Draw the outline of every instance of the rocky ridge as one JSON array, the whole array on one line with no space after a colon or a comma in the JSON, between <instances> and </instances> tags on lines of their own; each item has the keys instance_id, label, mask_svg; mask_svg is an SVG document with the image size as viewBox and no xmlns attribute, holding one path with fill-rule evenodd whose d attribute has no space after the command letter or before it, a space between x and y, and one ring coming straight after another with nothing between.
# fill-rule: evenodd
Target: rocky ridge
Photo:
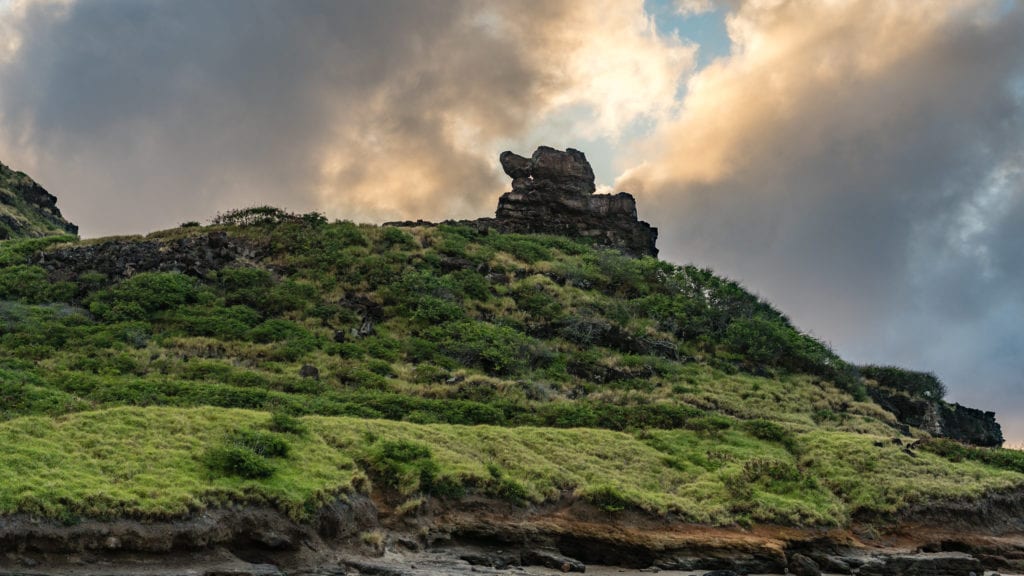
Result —
<instances>
[{"instance_id":1,"label":"rocky ridge","mask_svg":"<svg viewBox=\"0 0 1024 576\"><path fill-rule=\"evenodd\" d=\"M77 234L78 230L77 226L65 220L56 205L57 198L48 192L31 178L22 172L15 171L0 162L0 240L23 237L37 237L58 234Z\"/></svg>"}]
</instances>

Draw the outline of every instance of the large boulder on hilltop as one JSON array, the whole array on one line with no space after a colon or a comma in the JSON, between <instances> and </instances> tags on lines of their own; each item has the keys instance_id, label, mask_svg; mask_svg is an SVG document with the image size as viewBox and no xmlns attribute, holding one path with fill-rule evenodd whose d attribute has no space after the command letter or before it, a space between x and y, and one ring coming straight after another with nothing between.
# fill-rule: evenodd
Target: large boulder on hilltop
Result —
<instances>
[{"instance_id":1,"label":"large boulder on hilltop","mask_svg":"<svg viewBox=\"0 0 1024 576\"><path fill-rule=\"evenodd\" d=\"M529 159L507 151L502 153L499 159L506 174L513 178L513 190L527 191L532 190L541 190L566 193L591 194L596 190L594 173L591 166L582 152L571 148L561 151L545 146L540 146Z\"/></svg>"},{"instance_id":2,"label":"large boulder on hilltop","mask_svg":"<svg viewBox=\"0 0 1024 576\"><path fill-rule=\"evenodd\" d=\"M513 179L511 191L500 196L495 218L475 221L476 226L511 233L545 233L592 239L597 244L616 248L631 256L657 256L657 229L638 219L635 199L629 193L595 194L595 175L583 152L571 148L563 151L541 145L529 159L506 150L499 157L504 172Z\"/></svg>"},{"instance_id":3,"label":"large boulder on hilltop","mask_svg":"<svg viewBox=\"0 0 1024 576\"><path fill-rule=\"evenodd\" d=\"M501 195L494 218L482 218L474 220L446 221L446 223L470 226L482 232L493 230L504 233L549 234L588 239L595 245L614 248L631 257L657 256L657 229L638 219L636 202L633 196L624 192L613 194L596 194L595 175L583 152L570 148L563 151L541 145L529 158L507 151L500 154L499 160L504 171L512 180L512 190ZM423 226L432 224L418 219L417 221L386 222L385 226Z\"/></svg>"}]
</instances>

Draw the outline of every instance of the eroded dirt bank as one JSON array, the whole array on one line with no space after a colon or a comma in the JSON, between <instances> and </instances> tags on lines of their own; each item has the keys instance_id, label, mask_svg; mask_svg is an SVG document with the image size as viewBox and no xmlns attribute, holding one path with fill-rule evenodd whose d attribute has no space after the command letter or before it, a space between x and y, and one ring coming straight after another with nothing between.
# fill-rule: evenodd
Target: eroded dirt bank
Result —
<instances>
[{"instance_id":1,"label":"eroded dirt bank","mask_svg":"<svg viewBox=\"0 0 1024 576\"><path fill-rule=\"evenodd\" d=\"M559 502L526 509L487 499L462 501L455 507L434 500L411 510L394 507L382 497L350 496L320 510L310 522L297 523L272 508L249 507L211 511L176 521L154 522L123 520L108 522L86 521L68 525L22 517L0 519L0 574L169 575L383 574L387 575L491 573L512 569L521 573L578 572L601 565L630 570L664 570L691 574L723 569L738 574L813 574L815 569L834 574L891 575L980 575L986 570L1024 573L1024 499L1020 493L1002 493L981 500L912 509L898 519L862 519L845 529L802 528L767 526L718 528L684 523L628 511L609 513L568 497Z\"/></svg>"}]
</instances>

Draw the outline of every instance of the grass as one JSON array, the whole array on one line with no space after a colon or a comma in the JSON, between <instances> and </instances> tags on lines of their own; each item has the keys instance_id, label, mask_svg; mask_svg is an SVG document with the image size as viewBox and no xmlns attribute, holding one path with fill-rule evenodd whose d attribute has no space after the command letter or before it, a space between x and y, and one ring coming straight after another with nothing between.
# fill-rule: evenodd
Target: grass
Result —
<instances>
[{"instance_id":1,"label":"grass","mask_svg":"<svg viewBox=\"0 0 1024 576\"><path fill-rule=\"evenodd\" d=\"M0 425L0 490L0 514L24 513L53 518L173 517L228 503L267 503L299 518L337 492L349 490L360 475L351 459L326 445L318 436L294 436L289 439L292 449L268 479L254 480L212 473L204 464L204 452L223 443L227 436L239 430L269 426L270 414L208 407L185 410L166 408L121 408L70 415L62 418L24 417Z\"/></svg>"},{"instance_id":2,"label":"grass","mask_svg":"<svg viewBox=\"0 0 1024 576\"><path fill-rule=\"evenodd\" d=\"M800 440L804 452L799 464L846 502L850 514L876 514L891 515L909 506L980 496L989 491L1020 487L1022 478L1021 474L973 461L953 461L922 450L915 451L913 457L886 438L854 434L817 431L803 435Z\"/></svg>"},{"instance_id":3,"label":"grass","mask_svg":"<svg viewBox=\"0 0 1024 576\"><path fill-rule=\"evenodd\" d=\"M695 267L627 257L560 237L488 234L456 226L404 229L358 225L259 209L232 215L241 225L192 226L152 233L144 241L163 242L218 231L249 250L245 262L201 276L144 270L125 280L94 272L52 274L31 262L37 253L105 242L131 243L143 237L75 242L69 237L0 241L0 515L22 513L54 518L175 517L206 508L251 502L270 504L301 520L328 498L370 486L399 492L407 503L479 493L523 506L574 495L613 515L627 509L711 524L842 525L858 514L891 514L906 506L1024 484L1024 464L1017 454L928 442L912 457L886 442L901 433L894 416L863 395L863 386L841 359L737 284ZM315 367L316 378L299 375L306 365ZM401 514L415 514L421 505L407 504Z\"/></svg>"},{"instance_id":4,"label":"grass","mask_svg":"<svg viewBox=\"0 0 1024 576\"><path fill-rule=\"evenodd\" d=\"M861 513L885 514L927 499L972 496L1020 484L1021 475L975 462L952 463L936 455L920 452L915 459L893 446L876 447L868 435L820 431L797 435L797 455L785 443L762 440L740 430L705 433L683 430L625 433L604 430L445 425L317 416L301 418L304 434L271 433L272 414L219 408L120 408L55 417L24 417L0 424L0 441L6 448L0 455L0 514L24 513L61 519L122 517L169 518L220 505L243 502L269 504L300 520L335 495L366 488L368 477L416 499L428 494L451 498L475 492L523 503L553 501L569 493L591 501L611 514L626 507L708 524L764 522L798 525L838 525ZM241 444L261 442L274 464L268 477L246 478L207 467L206 452L242 438Z\"/></svg>"}]
</instances>

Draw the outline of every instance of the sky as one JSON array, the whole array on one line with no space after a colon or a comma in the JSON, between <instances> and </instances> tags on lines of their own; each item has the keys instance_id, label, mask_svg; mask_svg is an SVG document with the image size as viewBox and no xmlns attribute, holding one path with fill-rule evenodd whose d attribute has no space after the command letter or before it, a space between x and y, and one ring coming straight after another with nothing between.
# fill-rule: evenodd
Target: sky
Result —
<instances>
[{"instance_id":1,"label":"sky","mask_svg":"<svg viewBox=\"0 0 1024 576\"><path fill-rule=\"evenodd\" d=\"M361 222L491 216L500 193L510 187L496 159L505 148L526 155L539 145L581 148L592 162L602 191L624 190L637 196L640 216L659 228L662 259L711 267L776 305L802 329L828 342L847 360L933 371L947 384L953 401L997 412L1010 444L1024 444L1024 0L436 0L426 1L240 0L0 0L0 160L32 175L59 198L59 207L86 237L145 232L208 219L221 210L267 203Z\"/></svg>"}]
</instances>

